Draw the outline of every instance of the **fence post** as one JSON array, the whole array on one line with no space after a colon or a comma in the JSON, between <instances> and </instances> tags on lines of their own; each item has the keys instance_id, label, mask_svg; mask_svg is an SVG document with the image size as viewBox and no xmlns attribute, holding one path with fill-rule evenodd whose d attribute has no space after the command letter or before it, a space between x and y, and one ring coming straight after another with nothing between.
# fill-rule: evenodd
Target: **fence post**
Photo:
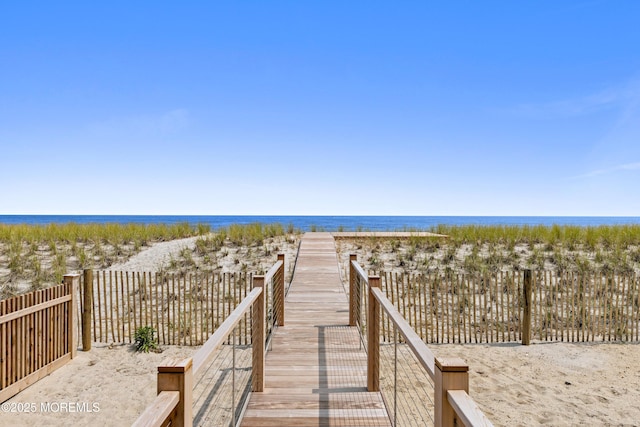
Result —
<instances>
[{"instance_id":1,"label":"fence post","mask_svg":"<svg viewBox=\"0 0 640 427\"><path fill-rule=\"evenodd\" d=\"M356 274L355 269L352 264L353 261L357 261L357 254L349 254L349 296L350 300L349 321L349 326L357 326L357 313L359 312L358 305L360 303L359 298L357 298L358 293L356 289L356 283L357 285L355 274Z\"/></svg>"},{"instance_id":2,"label":"fence post","mask_svg":"<svg viewBox=\"0 0 640 427\"><path fill-rule=\"evenodd\" d=\"M380 317L380 307L378 302L371 289L380 287L380 280L379 276L370 276L368 279L369 283L367 325L368 356L367 373L367 388L369 392L376 392L380 391L379 386L379 339Z\"/></svg>"},{"instance_id":3,"label":"fence post","mask_svg":"<svg viewBox=\"0 0 640 427\"><path fill-rule=\"evenodd\" d=\"M252 309L252 392L263 392L265 382L264 375L265 353L265 307L264 276L253 276L253 288L261 288L262 292L253 304Z\"/></svg>"},{"instance_id":4,"label":"fence post","mask_svg":"<svg viewBox=\"0 0 640 427\"><path fill-rule=\"evenodd\" d=\"M93 270L87 269L83 271L84 300L83 302L82 325L82 350L87 351L91 350L92 340L91 326L93 302Z\"/></svg>"},{"instance_id":5,"label":"fence post","mask_svg":"<svg viewBox=\"0 0 640 427\"><path fill-rule=\"evenodd\" d=\"M277 259L278 261L282 261L282 264L280 268L280 274L278 274L279 279L274 285L275 301L277 301L277 305L274 309L278 326L285 326L285 307L284 303L285 297L285 254L278 254Z\"/></svg>"},{"instance_id":6,"label":"fence post","mask_svg":"<svg viewBox=\"0 0 640 427\"><path fill-rule=\"evenodd\" d=\"M192 407L193 405L193 383L192 358L182 359L170 359L163 362L163 365L158 367L157 384L157 393L159 394L163 391L178 391L180 394L180 400L176 408L175 418L171 418L171 425L179 427L191 427L193 423Z\"/></svg>"},{"instance_id":7,"label":"fence post","mask_svg":"<svg viewBox=\"0 0 640 427\"><path fill-rule=\"evenodd\" d=\"M524 311L523 315L522 336L522 345L530 345L531 327L531 304L532 282L532 271L528 269L524 271L523 301L523 307Z\"/></svg>"},{"instance_id":8,"label":"fence post","mask_svg":"<svg viewBox=\"0 0 640 427\"><path fill-rule=\"evenodd\" d=\"M449 427L457 424L455 411L448 401L447 394L447 390L463 390L468 393L469 387L468 366L465 361L458 358L449 358L441 359L435 358L435 377L434 386L435 390L434 403L434 423L435 427Z\"/></svg>"},{"instance_id":9,"label":"fence post","mask_svg":"<svg viewBox=\"0 0 640 427\"><path fill-rule=\"evenodd\" d=\"M66 332L68 336L68 349L72 359L76 356L78 343L77 340L76 322L77 316L77 285L80 274L68 274L63 276L63 281L67 286L71 296L70 307L67 313L68 319L68 326Z\"/></svg>"}]
</instances>

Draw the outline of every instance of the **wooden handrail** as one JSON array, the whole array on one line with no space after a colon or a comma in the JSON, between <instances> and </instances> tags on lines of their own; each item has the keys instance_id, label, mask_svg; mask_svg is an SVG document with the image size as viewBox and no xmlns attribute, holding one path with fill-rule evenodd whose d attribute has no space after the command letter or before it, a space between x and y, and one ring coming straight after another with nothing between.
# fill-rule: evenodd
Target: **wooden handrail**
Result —
<instances>
[{"instance_id":1,"label":"wooden handrail","mask_svg":"<svg viewBox=\"0 0 640 427\"><path fill-rule=\"evenodd\" d=\"M264 276L264 280L267 284L277 272L283 264L283 262L281 261L277 261L269 270Z\"/></svg>"},{"instance_id":2,"label":"wooden handrail","mask_svg":"<svg viewBox=\"0 0 640 427\"><path fill-rule=\"evenodd\" d=\"M148 406L135 423L134 426L162 426L171 425L191 427L193 419L191 411L192 407L193 378L198 376L213 356L214 352L219 349L247 313L252 313L252 339L253 343L252 360L252 391L264 391L264 351L265 339L264 335L265 327L264 323L265 301L264 284L274 276L280 269L284 269L284 256L279 254L279 259L269 271L266 276L253 276L253 289L239 304L197 352L192 357L180 361L169 361L162 366L158 366L158 395L152 404ZM277 280L279 286L283 285L284 271L281 280ZM165 392L178 393L177 397L173 394L169 395Z\"/></svg>"},{"instance_id":3,"label":"wooden handrail","mask_svg":"<svg viewBox=\"0 0 640 427\"><path fill-rule=\"evenodd\" d=\"M380 278L377 276L371 276L368 281L369 285L369 291L367 297L368 302L367 321L367 355L369 356L367 359L367 390L370 392L380 392L380 344L379 340L380 328L380 305L376 303L376 298L374 291L380 287Z\"/></svg>"},{"instance_id":4,"label":"wooden handrail","mask_svg":"<svg viewBox=\"0 0 640 427\"><path fill-rule=\"evenodd\" d=\"M262 292L262 288L254 288L234 310L198 351L193 355L193 366L194 376L197 377L200 370L207 362L213 354L224 342L235 327L243 318L244 314L250 311L253 304Z\"/></svg>"},{"instance_id":5,"label":"wooden handrail","mask_svg":"<svg viewBox=\"0 0 640 427\"><path fill-rule=\"evenodd\" d=\"M282 265L278 268L281 270L281 274L276 282L273 289L274 295L274 313L276 322L278 326L285 326L285 273L284 269L285 261L285 254L278 254L277 258L279 263Z\"/></svg>"},{"instance_id":6,"label":"wooden handrail","mask_svg":"<svg viewBox=\"0 0 640 427\"><path fill-rule=\"evenodd\" d=\"M367 383L369 391L378 391L376 380L379 374L379 347L372 345L372 340L378 341L376 337L379 332L373 331L379 323L378 311L380 306L400 333L418 361L427 372L434 383L434 419L436 427L455 425L457 420L466 426L477 427L487 427L493 425L479 408L475 402L468 394L468 365L462 360L456 358L452 359L436 359L433 353L380 288L379 277L375 276L367 277L362 268L357 262L355 255L350 255L350 296L352 300L350 306L350 325L354 326L352 320L360 302L352 299L361 293L355 289L361 285L355 283L354 276L366 283L369 301L368 314L368 327L369 339Z\"/></svg>"},{"instance_id":7,"label":"wooden handrail","mask_svg":"<svg viewBox=\"0 0 640 427\"><path fill-rule=\"evenodd\" d=\"M266 347L265 342L267 325L265 323L266 305L266 297L264 276L253 276L253 288L262 291L258 300L252 306L252 312L251 316L253 321L251 330L252 336L252 364L251 387L252 392L263 392L265 383L264 378L264 371ZM258 318L261 321L255 322Z\"/></svg>"},{"instance_id":8,"label":"wooden handrail","mask_svg":"<svg viewBox=\"0 0 640 427\"><path fill-rule=\"evenodd\" d=\"M493 427L492 423L480 409L472 398L463 390L447 390L447 399L449 403L454 409L457 416L465 426L472 426Z\"/></svg>"},{"instance_id":9,"label":"wooden handrail","mask_svg":"<svg viewBox=\"0 0 640 427\"><path fill-rule=\"evenodd\" d=\"M457 364L446 363L440 359L437 364L434 355L424 342L390 301L386 297L379 287L369 286L369 293L375 297L377 302L383 309L401 334L419 362L428 373L436 387L434 400L436 404L435 412L436 418L436 425L449 425L449 421L453 421L453 418L447 416L446 411L438 397L438 393L446 392L447 400L456 415L465 426L482 427L488 427L493 425L468 394L468 367L464 361L455 359L455 362L462 362ZM438 366L438 374L436 374L436 363ZM463 389L456 389L458 385ZM457 373L462 375L456 378ZM453 376L448 375L453 372Z\"/></svg>"},{"instance_id":10,"label":"wooden handrail","mask_svg":"<svg viewBox=\"0 0 640 427\"><path fill-rule=\"evenodd\" d=\"M132 425L132 427L150 427L161 426L165 424L167 419L170 418L171 413L176 410L180 399L180 391L163 391L158 394L154 400L145 410L140 416Z\"/></svg>"},{"instance_id":11,"label":"wooden handrail","mask_svg":"<svg viewBox=\"0 0 640 427\"><path fill-rule=\"evenodd\" d=\"M192 420L191 409L192 401L191 394L193 386L192 380L212 357L214 352L221 346L248 311L252 308L254 303L262 294L263 288L255 288L250 292L200 349L190 358L174 363L167 363L163 366L158 367L158 382L159 394L138 418L133 425L137 427L157 427L167 425L167 421L176 422L177 425L189 425ZM181 402L180 391L167 391L161 390L161 376L172 373L179 374L174 378L170 378L170 382L184 382L178 385L183 392L189 394L187 402ZM187 417L183 420L174 413L176 409L180 413L181 404L186 412L188 406L188 414L183 414Z\"/></svg>"},{"instance_id":12,"label":"wooden handrail","mask_svg":"<svg viewBox=\"0 0 640 427\"><path fill-rule=\"evenodd\" d=\"M432 380L435 378L435 356L420 337L386 297L380 288L370 288L377 300L404 338L421 365L426 369Z\"/></svg>"},{"instance_id":13,"label":"wooden handrail","mask_svg":"<svg viewBox=\"0 0 640 427\"><path fill-rule=\"evenodd\" d=\"M359 264L354 260L352 260L351 263L354 268L355 268L356 272L361 278L364 282L368 284L368 277L367 275Z\"/></svg>"}]
</instances>

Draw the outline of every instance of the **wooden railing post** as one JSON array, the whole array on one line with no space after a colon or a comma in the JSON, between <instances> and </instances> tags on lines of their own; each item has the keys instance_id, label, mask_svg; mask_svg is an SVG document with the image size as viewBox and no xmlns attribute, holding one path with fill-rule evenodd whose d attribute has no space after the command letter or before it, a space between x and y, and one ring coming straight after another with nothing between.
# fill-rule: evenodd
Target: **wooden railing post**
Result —
<instances>
[{"instance_id":1,"label":"wooden railing post","mask_svg":"<svg viewBox=\"0 0 640 427\"><path fill-rule=\"evenodd\" d=\"M282 261L279 274L276 276L280 279L274 284L275 301L277 301L277 306L274 308L276 316L278 326L285 326L285 307L284 303L285 297L285 254L278 254L277 259L278 261Z\"/></svg>"},{"instance_id":2,"label":"wooden railing post","mask_svg":"<svg viewBox=\"0 0 640 427\"><path fill-rule=\"evenodd\" d=\"M68 286L68 290L71 294L70 308L67 313L68 319L68 326L66 332L68 336L68 351L71 355L71 359L76 356L78 343L77 338L77 299L78 283L80 274L68 274L63 276L64 283Z\"/></svg>"},{"instance_id":3,"label":"wooden railing post","mask_svg":"<svg viewBox=\"0 0 640 427\"><path fill-rule=\"evenodd\" d=\"M379 386L379 346L380 306L371 289L380 287L380 278L377 276L370 276L368 279L369 283L368 298L367 331L368 351L367 355L368 360L367 369L367 388L369 392L376 392L380 391Z\"/></svg>"},{"instance_id":4,"label":"wooden railing post","mask_svg":"<svg viewBox=\"0 0 640 427\"><path fill-rule=\"evenodd\" d=\"M524 314L523 312L522 331L522 345L530 345L531 327L531 305L532 283L532 270L524 270L523 302L523 306Z\"/></svg>"},{"instance_id":5,"label":"wooden railing post","mask_svg":"<svg viewBox=\"0 0 640 427\"><path fill-rule=\"evenodd\" d=\"M434 398L434 423L435 427L448 427L456 425L456 415L454 409L448 402L447 393L448 390L463 390L468 393L469 386L468 367L465 361L457 358L437 359L436 357L435 361Z\"/></svg>"},{"instance_id":6,"label":"wooden railing post","mask_svg":"<svg viewBox=\"0 0 640 427\"><path fill-rule=\"evenodd\" d=\"M83 270L83 281L84 293L82 320L82 350L87 351L91 350L92 340L92 333L91 326L93 302L93 270L89 269Z\"/></svg>"},{"instance_id":7,"label":"wooden railing post","mask_svg":"<svg viewBox=\"0 0 640 427\"><path fill-rule=\"evenodd\" d=\"M253 276L253 288L262 288L262 292L253 304L252 311L252 392L263 392L265 381L264 377L265 355L265 307L264 276Z\"/></svg>"},{"instance_id":8,"label":"wooden railing post","mask_svg":"<svg viewBox=\"0 0 640 427\"><path fill-rule=\"evenodd\" d=\"M164 362L163 365L158 367L157 384L157 393L159 394L163 391L178 391L180 394L180 399L176 409L175 417L171 417L171 425L181 427L191 427L193 423L192 407L193 405L193 383L192 358L182 359L170 359Z\"/></svg>"},{"instance_id":9,"label":"wooden railing post","mask_svg":"<svg viewBox=\"0 0 640 427\"><path fill-rule=\"evenodd\" d=\"M349 326L357 326L357 320L358 306L360 302L358 297L359 293L357 292L356 287L357 282L355 277L356 273L355 269L352 264L353 261L357 261L357 254L349 254L349 296L350 300L349 319Z\"/></svg>"}]
</instances>

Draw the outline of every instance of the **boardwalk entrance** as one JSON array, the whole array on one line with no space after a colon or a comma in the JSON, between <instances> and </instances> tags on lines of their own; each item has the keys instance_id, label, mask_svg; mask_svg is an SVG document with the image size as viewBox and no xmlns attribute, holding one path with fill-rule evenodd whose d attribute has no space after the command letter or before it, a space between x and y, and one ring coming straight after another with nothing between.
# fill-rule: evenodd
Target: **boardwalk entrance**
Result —
<instances>
[{"instance_id":1,"label":"boardwalk entrance","mask_svg":"<svg viewBox=\"0 0 640 427\"><path fill-rule=\"evenodd\" d=\"M349 308L348 297L341 282L334 239L329 233L306 233L302 239L294 276L285 303L285 325L277 329L272 342L272 350L267 353L265 373L265 392L252 394L241 426L389 426L390 422L380 393L368 393L366 387L366 374L367 358L356 327L349 327Z\"/></svg>"}]
</instances>

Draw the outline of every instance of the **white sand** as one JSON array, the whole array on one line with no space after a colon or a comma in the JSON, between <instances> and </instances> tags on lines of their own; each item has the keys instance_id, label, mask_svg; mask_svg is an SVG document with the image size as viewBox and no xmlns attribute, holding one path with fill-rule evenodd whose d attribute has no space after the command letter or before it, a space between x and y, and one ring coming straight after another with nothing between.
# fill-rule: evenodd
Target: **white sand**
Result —
<instances>
[{"instance_id":1,"label":"white sand","mask_svg":"<svg viewBox=\"0 0 640 427\"><path fill-rule=\"evenodd\" d=\"M461 345L430 345L437 357L455 356L465 359L470 368L470 394L489 418L497 425L534 426L538 425L569 426L577 425L640 426L640 368L639 364L640 348L637 344L603 343L557 343L537 342L529 346L514 343Z\"/></svg>"},{"instance_id":2,"label":"white sand","mask_svg":"<svg viewBox=\"0 0 640 427\"><path fill-rule=\"evenodd\" d=\"M579 425L640 425L640 368L638 364L639 348L637 344L604 343L600 344L578 343L542 343L526 346L518 344L430 345L437 357L455 356L466 360L470 367L470 394L495 425L520 425L525 426L548 425L560 426ZM29 404L38 410L34 413L2 413L0 425L87 425L122 426L132 423L156 394L156 368L165 358L174 356L189 357L196 351L196 347L167 347L163 354L135 354L128 345L110 347L95 343L90 353L79 352L76 359L6 402L11 405ZM42 412L42 404L63 402L98 404L99 413Z\"/></svg>"},{"instance_id":3,"label":"white sand","mask_svg":"<svg viewBox=\"0 0 640 427\"><path fill-rule=\"evenodd\" d=\"M141 252L130 258L127 262L120 264L115 264L109 267L108 270L119 271L156 271L160 270L162 266L168 264L172 256L176 257L184 248L191 249L195 248L195 243L201 236L173 240L166 242L160 242L152 244L151 247Z\"/></svg>"},{"instance_id":4,"label":"white sand","mask_svg":"<svg viewBox=\"0 0 640 427\"><path fill-rule=\"evenodd\" d=\"M94 343L91 352L78 351L76 358L48 376L7 401L2 405L18 412L6 412L6 407L0 416L0 426L60 426L64 425L83 426L129 426L156 396L156 384L157 366L168 357L190 357L199 348L174 346L165 347L164 353L136 353L130 345L117 345L110 347L104 344ZM71 412L59 407L65 404L91 408L94 412ZM35 409L35 412L24 412L28 409Z\"/></svg>"}]
</instances>

